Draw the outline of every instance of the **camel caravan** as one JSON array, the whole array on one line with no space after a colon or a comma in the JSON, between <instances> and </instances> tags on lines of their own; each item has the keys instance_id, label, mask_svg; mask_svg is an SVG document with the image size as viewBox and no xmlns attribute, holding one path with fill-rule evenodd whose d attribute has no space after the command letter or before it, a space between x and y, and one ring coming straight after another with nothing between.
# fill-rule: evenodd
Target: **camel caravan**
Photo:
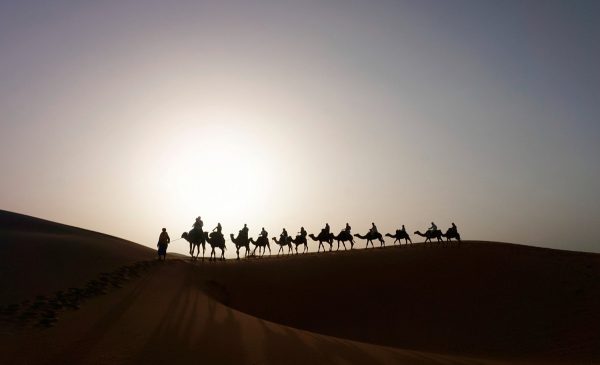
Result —
<instances>
[{"instance_id":1,"label":"camel caravan","mask_svg":"<svg viewBox=\"0 0 600 365\"><path fill-rule=\"evenodd\" d=\"M307 237L318 243L318 252L327 252L326 243L329 247L329 251L333 251L335 241L338 251L341 245L345 250L354 248L356 238L366 241L365 249L370 246L375 249L374 241L379 241L379 247L385 247L384 237L378 230L374 222L366 234L352 234L349 223L336 235L330 231L328 222L318 235L310 234L302 227L295 237L290 236L284 227L279 237L270 238L279 248L277 254L296 254L308 252L308 242ZM197 217L190 232L184 232L181 237L189 242L190 248L189 253L194 260L200 256L200 248L202 248L202 258L204 261L206 244L210 245L211 249L209 260L225 260L225 253L226 247L225 240L220 222L211 232L204 232L201 217ZM230 234L230 240L235 245L237 259L240 260L240 250L244 249L243 257L256 256L264 256L267 250L272 254L267 231L262 227L261 231L256 240L248 235L249 229L245 223L243 228L239 231L237 236ZM413 233L425 238L425 243L450 243L453 239L460 244L461 238L454 223L444 234L432 221L432 226L422 234L419 230ZM401 229L397 229L394 234L386 233L385 237L394 238L393 244L408 245L413 243L403 224ZM216 249L220 249L220 254L217 259ZM252 250L250 244L254 246Z\"/></svg>"}]
</instances>

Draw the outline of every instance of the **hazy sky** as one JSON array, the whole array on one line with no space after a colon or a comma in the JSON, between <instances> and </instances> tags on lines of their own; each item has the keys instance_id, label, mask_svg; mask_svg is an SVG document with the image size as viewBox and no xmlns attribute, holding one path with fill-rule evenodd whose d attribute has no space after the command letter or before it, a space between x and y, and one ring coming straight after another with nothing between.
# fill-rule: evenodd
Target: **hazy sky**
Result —
<instances>
[{"instance_id":1,"label":"hazy sky","mask_svg":"<svg viewBox=\"0 0 600 365\"><path fill-rule=\"evenodd\" d=\"M426 229L432 220L445 229L454 220L465 239L498 240L580 250L600 251L597 229L600 221L600 1L279 1L18 1L0 1L0 208L104 232L153 246L163 225L175 239L201 214L208 229L221 222L226 233L235 233L247 222L254 237L263 225L274 236L284 227L294 234L302 225L315 234L327 221L337 233L347 221L363 234L374 220L381 231L391 231L404 223L410 231ZM186 247L180 240L171 247L182 252Z\"/></svg>"}]
</instances>

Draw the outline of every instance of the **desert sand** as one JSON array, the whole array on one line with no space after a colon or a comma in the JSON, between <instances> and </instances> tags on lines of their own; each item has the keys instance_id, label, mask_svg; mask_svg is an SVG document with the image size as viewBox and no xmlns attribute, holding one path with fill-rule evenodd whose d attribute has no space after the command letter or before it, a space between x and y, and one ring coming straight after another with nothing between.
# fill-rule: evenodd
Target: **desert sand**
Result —
<instances>
[{"instance_id":1,"label":"desert sand","mask_svg":"<svg viewBox=\"0 0 600 365\"><path fill-rule=\"evenodd\" d=\"M4 212L0 220L3 256L10 269L2 265L3 281L18 289L18 296L3 288L0 334L0 363L18 364L80 363L84 364L167 363L274 364L338 363L343 364L550 364L600 363L600 255L540 248L504 243L470 241L457 245L418 244L377 249L357 249L353 251L233 260L224 262L192 261L171 256L166 262L155 261L153 250L109 236ZM24 248L11 248L34 240L46 259L62 256L66 263L50 269L39 261L21 259ZM28 270L26 281L17 275ZM79 251L98 250L94 255ZM20 303L10 310L9 303ZM56 236L68 236L65 242ZM39 235L52 236L46 241Z\"/></svg>"}]
</instances>

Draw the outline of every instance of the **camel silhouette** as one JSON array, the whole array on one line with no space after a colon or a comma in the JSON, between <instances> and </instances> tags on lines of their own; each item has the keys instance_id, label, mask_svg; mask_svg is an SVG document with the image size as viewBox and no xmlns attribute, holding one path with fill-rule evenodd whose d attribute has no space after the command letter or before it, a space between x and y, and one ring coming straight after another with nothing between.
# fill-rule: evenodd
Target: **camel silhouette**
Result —
<instances>
[{"instance_id":1,"label":"camel silhouette","mask_svg":"<svg viewBox=\"0 0 600 365\"><path fill-rule=\"evenodd\" d=\"M441 235L447 239L447 242L451 242L452 239L456 239L460 244L461 240L461 237L457 230L455 228L451 227L446 231L447 232Z\"/></svg>"},{"instance_id":2,"label":"camel silhouette","mask_svg":"<svg viewBox=\"0 0 600 365\"><path fill-rule=\"evenodd\" d=\"M221 249L221 253L220 260L225 260L224 251L226 250L225 241L223 234L218 232L211 232L209 236L209 232L204 232L205 241L211 245L211 254L209 260L217 260L215 248Z\"/></svg>"},{"instance_id":3,"label":"camel silhouette","mask_svg":"<svg viewBox=\"0 0 600 365\"><path fill-rule=\"evenodd\" d=\"M337 250L339 251L340 247L340 243L342 243L345 251L347 249L345 244L346 240L350 242L351 248L349 249L353 249L354 244L354 240L352 234L345 230L342 230L338 235L333 237L337 242Z\"/></svg>"},{"instance_id":4,"label":"camel silhouette","mask_svg":"<svg viewBox=\"0 0 600 365\"><path fill-rule=\"evenodd\" d=\"M394 238L394 244L397 242L402 243L401 240L404 239L406 244L411 243L412 245L412 241L410 237L407 232L402 230L398 229L393 235L388 233L385 236L389 237Z\"/></svg>"},{"instance_id":5,"label":"camel silhouette","mask_svg":"<svg viewBox=\"0 0 600 365\"><path fill-rule=\"evenodd\" d=\"M424 234L419 231L415 231L414 234L421 236L426 238L425 243L429 241L430 242L432 242L432 238L436 238L438 242L443 242L442 238L442 234L441 230L435 230L433 231L426 231L425 234Z\"/></svg>"},{"instance_id":6,"label":"camel silhouette","mask_svg":"<svg viewBox=\"0 0 600 365\"><path fill-rule=\"evenodd\" d=\"M322 242L326 242L328 243L330 247L330 252L332 249L332 245L334 237L335 236L331 233L327 234L323 232L321 232L318 236L314 236L314 234L309 234L309 236L312 240L317 241L319 242L318 251L319 253L322 246L325 253L325 247Z\"/></svg>"},{"instance_id":7,"label":"camel silhouette","mask_svg":"<svg viewBox=\"0 0 600 365\"><path fill-rule=\"evenodd\" d=\"M190 254L193 259L197 259L199 255L200 251L200 246L202 246L202 260L204 260L205 248L205 243L206 243L205 239L204 232L195 228L188 232L184 232L181 237L182 238L189 242L190 248ZM196 252L196 256L194 256L194 252Z\"/></svg>"},{"instance_id":8,"label":"camel silhouette","mask_svg":"<svg viewBox=\"0 0 600 365\"><path fill-rule=\"evenodd\" d=\"M295 246L295 251L297 255L298 253L298 246L300 245L304 245L304 248L303 253L304 253L308 251L308 246L306 237L301 235L297 235L294 239L291 240L291 244L292 242Z\"/></svg>"},{"instance_id":9,"label":"camel silhouette","mask_svg":"<svg viewBox=\"0 0 600 365\"><path fill-rule=\"evenodd\" d=\"M276 237L272 237L272 239L276 244L280 246L279 250L277 254L278 256L280 252L283 253L285 245L286 246L288 247L288 254L289 254L293 253L292 248L291 241L292 243L292 238L288 236L287 236L285 240L286 241L279 241Z\"/></svg>"},{"instance_id":10,"label":"camel silhouette","mask_svg":"<svg viewBox=\"0 0 600 365\"><path fill-rule=\"evenodd\" d=\"M367 241L366 244L365 248L368 248L368 244L371 243L371 244L374 249L373 240L379 240L380 244L380 248L385 246L385 242L381 234L382 233L377 232L377 233L368 232L366 235L356 234L354 236Z\"/></svg>"},{"instance_id":11,"label":"camel silhouette","mask_svg":"<svg viewBox=\"0 0 600 365\"><path fill-rule=\"evenodd\" d=\"M221 249L221 253L220 260L225 260L224 254L225 248L225 241L223 235L219 233L215 232L211 233L209 237L209 232L203 232L204 241L211 245L211 253L209 259L210 261L217 260L215 251L215 247ZM200 244L200 239L197 234L191 235L192 230L190 233L186 232L182 233L182 237L192 244L196 245ZM204 249L203 251L203 261L204 259Z\"/></svg>"},{"instance_id":12,"label":"camel silhouette","mask_svg":"<svg viewBox=\"0 0 600 365\"><path fill-rule=\"evenodd\" d=\"M262 255L260 256L264 256L266 250L265 247L269 249L269 255L271 255L270 243L269 242L268 238L263 236L259 236L256 241L252 238L248 238L250 242L255 245L255 247L252 253L252 256L254 256L257 247L259 250L259 255L260 253L262 248Z\"/></svg>"},{"instance_id":13,"label":"camel silhouette","mask_svg":"<svg viewBox=\"0 0 600 365\"><path fill-rule=\"evenodd\" d=\"M247 237L240 235L239 233L237 238L232 234L230 234L231 241L233 242L236 248L236 253L238 261L240 259L239 252L240 248L245 247L246 249L245 253L245 257L247 257L250 249L250 241Z\"/></svg>"}]
</instances>

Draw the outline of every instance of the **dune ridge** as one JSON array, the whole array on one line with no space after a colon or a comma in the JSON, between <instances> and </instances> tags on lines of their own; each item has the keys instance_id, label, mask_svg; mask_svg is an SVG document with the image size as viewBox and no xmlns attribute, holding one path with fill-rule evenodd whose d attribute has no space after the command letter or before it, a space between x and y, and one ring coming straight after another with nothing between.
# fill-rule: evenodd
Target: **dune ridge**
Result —
<instances>
[{"instance_id":1,"label":"dune ridge","mask_svg":"<svg viewBox=\"0 0 600 365\"><path fill-rule=\"evenodd\" d=\"M131 264L137 261L155 258L155 253L150 248L109 235L6 211L0 210L0 256L4 259L0 269L0 304L13 303L32 298L37 295L43 295L67 288L80 286L103 271L111 271L123 265Z\"/></svg>"},{"instance_id":2,"label":"dune ridge","mask_svg":"<svg viewBox=\"0 0 600 365\"><path fill-rule=\"evenodd\" d=\"M3 267L4 281L20 287L19 295L32 297L46 293L54 286L58 292L83 285L77 293L88 293L80 304L56 295L56 300L39 299L45 305L66 304L45 329L30 323L19 328L0 327L0 359L15 364L81 363L94 364L189 362L267 364L332 363L413 364L584 364L600 362L600 317L596 311L600 302L600 255L493 242L467 241L459 245L419 244L372 249L213 262L172 259L162 262L145 260L156 257L153 250L106 235L4 212L10 219L0 223L3 249L14 255L29 251L20 246L30 244L52 258L62 256L64 266L57 267L26 258L13 261L10 271ZM130 280L123 280L132 267L137 274ZM14 225L9 221L23 218L27 222ZM18 276L28 270L30 277Z\"/></svg>"}]
</instances>

